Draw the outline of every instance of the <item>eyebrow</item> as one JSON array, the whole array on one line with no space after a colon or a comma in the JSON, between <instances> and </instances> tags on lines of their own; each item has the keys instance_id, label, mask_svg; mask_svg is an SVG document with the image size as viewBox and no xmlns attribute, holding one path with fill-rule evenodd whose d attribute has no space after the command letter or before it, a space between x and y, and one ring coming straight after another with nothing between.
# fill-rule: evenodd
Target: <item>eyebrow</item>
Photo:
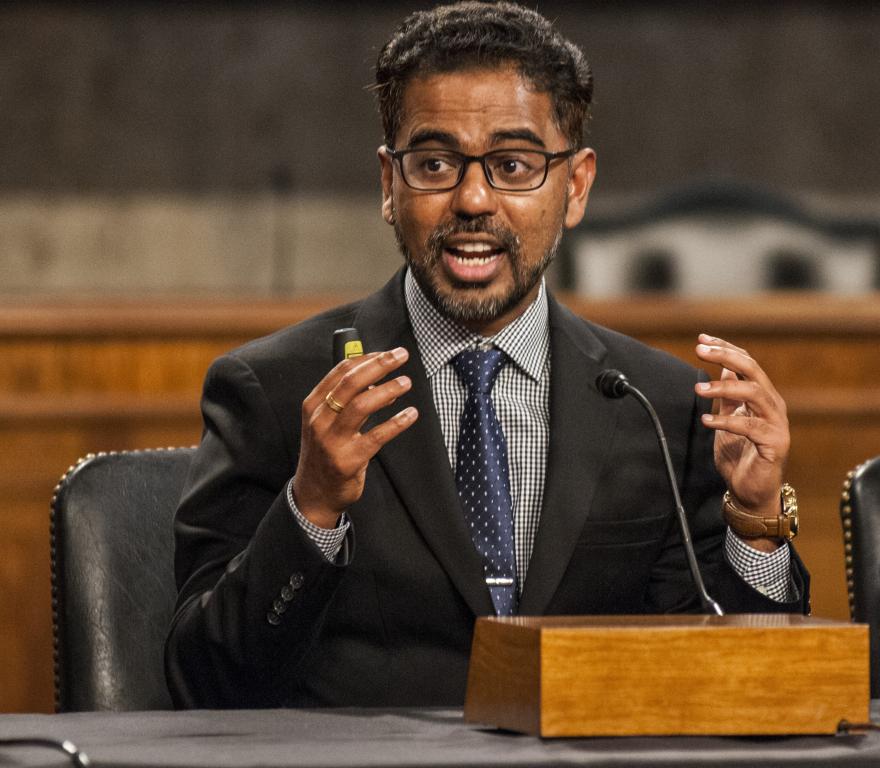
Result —
<instances>
[{"instance_id":1,"label":"eyebrow","mask_svg":"<svg viewBox=\"0 0 880 768\"><path fill-rule=\"evenodd\" d=\"M416 131L410 138L408 146L412 147L429 142L435 142L452 147L458 148L460 145L457 138L453 134L443 131L431 129Z\"/></svg>"},{"instance_id":2,"label":"eyebrow","mask_svg":"<svg viewBox=\"0 0 880 768\"><path fill-rule=\"evenodd\" d=\"M525 128L497 132L492 135L492 144L496 144L508 140L522 140L542 147L546 146L543 140L535 133L529 129Z\"/></svg>"},{"instance_id":3,"label":"eyebrow","mask_svg":"<svg viewBox=\"0 0 880 768\"><path fill-rule=\"evenodd\" d=\"M415 147L430 142L436 142L458 150L461 146L457 137L449 132L433 129L418 130L411 136L408 143L408 147ZM543 140L532 130L525 128L520 128L495 132L491 136L490 145L495 145L505 141L520 140L542 147L546 146Z\"/></svg>"}]
</instances>

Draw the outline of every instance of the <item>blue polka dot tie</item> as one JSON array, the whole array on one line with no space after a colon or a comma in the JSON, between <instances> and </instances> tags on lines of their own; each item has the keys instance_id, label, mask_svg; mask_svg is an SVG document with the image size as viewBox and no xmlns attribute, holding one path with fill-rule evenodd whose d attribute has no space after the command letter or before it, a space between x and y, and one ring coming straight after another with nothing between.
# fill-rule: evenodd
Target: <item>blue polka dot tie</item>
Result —
<instances>
[{"instance_id":1,"label":"blue polka dot tie","mask_svg":"<svg viewBox=\"0 0 880 768\"><path fill-rule=\"evenodd\" d=\"M466 350L455 357L452 362L458 376L467 388L467 400L461 417L456 464L456 483L467 523L475 546L483 560L485 576L497 615L512 615L515 611L517 598L513 519L506 442L491 399L491 390L498 373L507 361L505 353L497 349Z\"/></svg>"}]
</instances>

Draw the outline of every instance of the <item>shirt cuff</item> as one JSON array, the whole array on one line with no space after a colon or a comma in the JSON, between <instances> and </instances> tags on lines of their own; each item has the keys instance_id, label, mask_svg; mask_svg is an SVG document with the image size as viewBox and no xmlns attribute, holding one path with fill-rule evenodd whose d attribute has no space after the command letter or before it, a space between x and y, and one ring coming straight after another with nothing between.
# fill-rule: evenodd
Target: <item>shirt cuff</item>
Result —
<instances>
[{"instance_id":1,"label":"shirt cuff","mask_svg":"<svg viewBox=\"0 0 880 768\"><path fill-rule=\"evenodd\" d=\"M735 572L748 584L760 593L777 602L788 602L796 597L796 590L791 577L791 558L789 545L786 541L774 552L766 553L752 547L728 528L725 540L725 554Z\"/></svg>"},{"instance_id":2,"label":"shirt cuff","mask_svg":"<svg viewBox=\"0 0 880 768\"><path fill-rule=\"evenodd\" d=\"M287 499L289 506L296 521L310 539L318 548L329 562L335 562L350 526L347 516L344 512L334 528L329 529L314 525L299 511L294 500L293 491L293 477L287 485Z\"/></svg>"}]
</instances>

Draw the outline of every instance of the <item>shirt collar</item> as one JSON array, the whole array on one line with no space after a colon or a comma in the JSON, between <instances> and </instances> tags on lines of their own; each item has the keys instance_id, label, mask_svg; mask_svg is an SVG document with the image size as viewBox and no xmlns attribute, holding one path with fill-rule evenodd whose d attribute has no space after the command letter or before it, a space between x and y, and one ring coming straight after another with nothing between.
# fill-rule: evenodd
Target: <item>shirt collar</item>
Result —
<instances>
[{"instance_id":1,"label":"shirt collar","mask_svg":"<svg viewBox=\"0 0 880 768\"><path fill-rule=\"evenodd\" d=\"M534 380L539 380L549 354L549 336L548 303L545 282L542 276L538 295L524 313L491 337L484 337L457 324L441 313L429 300L413 276L411 270L407 269L405 280L405 301L427 376L431 378L456 355L465 349L483 345L495 346L505 352L512 361Z\"/></svg>"}]
</instances>

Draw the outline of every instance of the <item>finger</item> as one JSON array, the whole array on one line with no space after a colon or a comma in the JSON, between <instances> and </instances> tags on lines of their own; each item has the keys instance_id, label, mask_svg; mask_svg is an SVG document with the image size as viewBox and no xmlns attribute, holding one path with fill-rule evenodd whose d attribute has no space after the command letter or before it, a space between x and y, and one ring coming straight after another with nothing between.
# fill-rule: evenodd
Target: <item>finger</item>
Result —
<instances>
[{"instance_id":1,"label":"finger","mask_svg":"<svg viewBox=\"0 0 880 768\"><path fill-rule=\"evenodd\" d=\"M718 336L712 336L707 333L701 333L698 339L707 346L714 347L721 347L732 350L740 353L746 357L752 356L744 349L729 341ZM735 376L739 379L744 379L743 374L731 371L731 375ZM722 377L724 372L722 369Z\"/></svg>"},{"instance_id":2,"label":"finger","mask_svg":"<svg viewBox=\"0 0 880 768\"><path fill-rule=\"evenodd\" d=\"M419 414L415 407L409 406L386 421L374 427L360 436L360 448L363 460L368 461L386 444L410 427L417 419Z\"/></svg>"},{"instance_id":3,"label":"finger","mask_svg":"<svg viewBox=\"0 0 880 768\"><path fill-rule=\"evenodd\" d=\"M727 371L719 381L707 382L701 382L696 385L696 392L700 397L718 399L722 400L720 413L733 411L739 404L746 403L756 416L767 419L775 419L784 414L784 403L781 403L756 382L748 380L739 380Z\"/></svg>"},{"instance_id":4,"label":"finger","mask_svg":"<svg viewBox=\"0 0 880 768\"><path fill-rule=\"evenodd\" d=\"M358 394L344 406L343 410L332 419L330 430L342 434L350 433L358 431L372 414L392 404L400 397L411 389L412 381L408 376L402 375L381 384L372 387Z\"/></svg>"},{"instance_id":5,"label":"finger","mask_svg":"<svg viewBox=\"0 0 880 768\"><path fill-rule=\"evenodd\" d=\"M733 413L743 403L739 400L733 400L720 397L714 400L718 407L714 410L715 413L728 414ZM743 377L723 367L720 376L720 382L745 380Z\"/></svg>"},{"instance_id":6,"label":"finger","mask_svg":"<svg viewBox=\"0 0 880 768\"><path fill-rule=\"evenodd\" d=\"M742 404L740 400L730 399L726 399L712 387L720 383L716 380L710 382L700 381L695 384L694 388L698 396L712 399L712 412L716 414L720 413L725 414L731 413ZM719 377L721 382L741 380L737 374L730 370L723 367Z\"/></svg>"},{"instance_id":7,"label":"finger","mask_svg":"<svg viewBox=\"0 0 880 768\"><path fill-rule=\"evenodd\" d=\"M701 343L696 346L697 356L702 360L720 365L735 374L738 378L751 380L757 382L775 395L778 395L770 379L757 362L748 353L729 345L709 345Z\"/></svg>"},{"instance_id":8,"label":"finger","mask_svg":"<svg viewBox=\"0 0 880 768\"><path fill-rule=\"evenodd\" d=\"M355 431L350 434L325 434L320 439L321 451L319 474L322 479L321 487L326 487L329 478L331 487L340 487L353 480L357 480L359 485L362 484L367 465L381 447L408 428L419 417L416 407L409 406L365 433Z\"/></svg>"},{"instance_id":9,"label":"finger","mask_svg":"<svg viewBox=\"0 0 880 768\"><path fill-rule=\"evenodd\" d=\"M409 354L402 346L391 350L382 352L368 359L358 363L350 369L345 371L341 378L332 389L334 399L345 408L355 397L372 385L376 384L402 365L408 360Z\"/></svg>"},{"instance_id":10,"label":"finger","mask_svg":"<svg viewBox=\"0 0 880 768\"><path fill-rule=\"evenodd\" d=\"M744 437L754 444L764 458L771 460L777 460L787 456L790 442L788 431L761 418L755 416L739 415L727 415L706 413L701 418L704 425L714 430L727 432Z\"/></svg>"},{"instance_id":11,"label":"finger","mask_svg":"<svg viewBox=\"0 0 880 768\"><path fill-rule=\"evenodd\" d=\"M743 348L733 344L733 343L719 337L717 337L704 333L699 334L699 341L708 346L716 346L729 349L740 353L746 357L751 358L751 355ZM744 377L741 373L732 373L738 378L743 379Z\"/></svg>"},{"instance_id":12,"label":"finger","mask_svg":"<svg viewBox=\"0 0 880 768\"><path fill-rule=\"evenodd\" d=\"M323 402L328 392L333 391L347 373L359 365L363 361L376 357L381 353L371 352L357 358L348 358L337 363L317 384L303 402L304 408L309 410L310 412Z\"/></svg>"},{"instance_id":13,"label":"finger","mask_svg":"<svg viewBox=\"0 0 880 768\"><path fill-rule=\"evenodd\" d=\"M700 342L710 346L722 346L739 352L750 357L749 353L744 349L724 339L704 333L700 333L698 338Z\"/></svg>"},{"instance_id":14,"label":"finger","mask_svg":"<svg viewBox=\"0 0 880 768\"><path fill-rule=\"evenodd\" d=\"M757 362L744 351L734 347L721 344L711 344L699 343L695 349L698 357L702 360L720 365L736 373L741 373L747 376L756 376L760 370Z\"/></svg>"}]
</instances>

